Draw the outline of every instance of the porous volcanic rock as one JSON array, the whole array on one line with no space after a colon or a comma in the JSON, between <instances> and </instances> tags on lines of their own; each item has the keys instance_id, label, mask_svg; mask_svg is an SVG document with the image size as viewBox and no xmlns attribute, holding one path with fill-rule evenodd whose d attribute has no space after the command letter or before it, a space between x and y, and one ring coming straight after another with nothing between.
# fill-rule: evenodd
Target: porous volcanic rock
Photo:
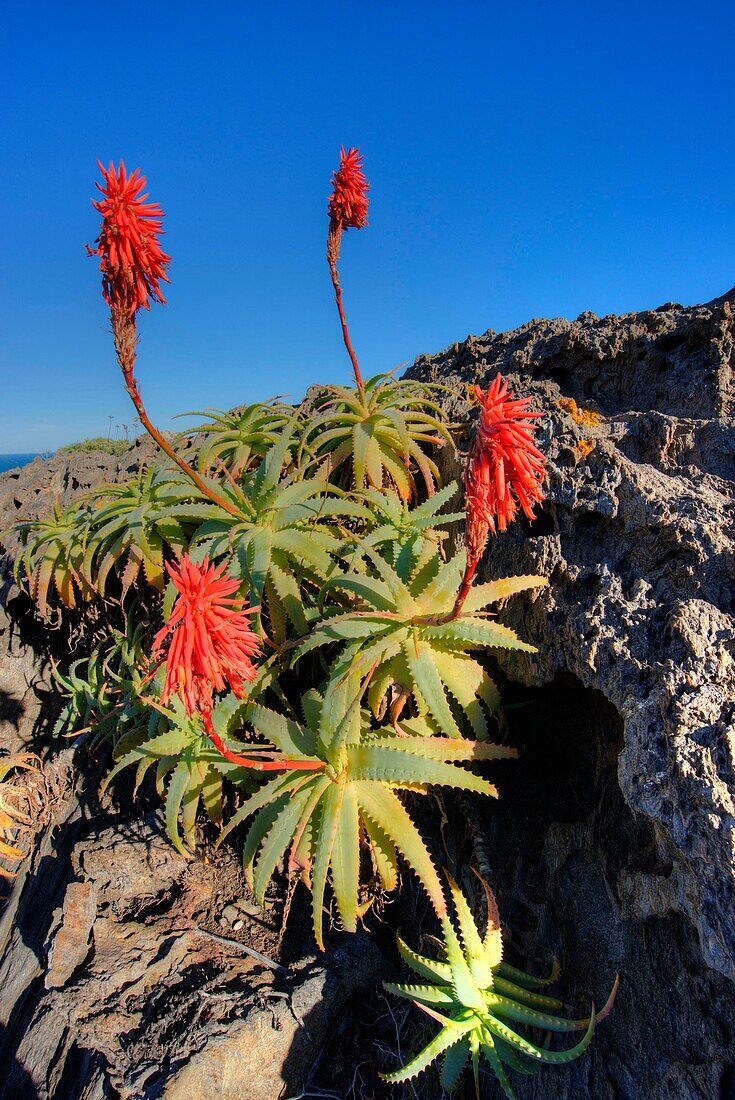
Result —
<instances>
[{"instance_id":1,"label":"porous volcanic rock","mask_svg":"<svg viewBox=\"0 0 735 1100\"><path fill-rule=\"evenodd\" d=\"M459 395L448 402L458 420L473 414L464 399L469 384L487 385L499 369L542 415L539 434L549 459L548 500L533 523L521 522L490 542L481 569L486 578L539 572L549 578L549 587L508 602L500 617L539 647L533 656L499 653L499 666L511 681L539 690L520 693L528 709L508 712L508 727L523 755L515 775L509 767L498 808L485 811L490 861L506 917L530 956L555 939L564 959L582 961L575 987L593 995L592 972L621 973L621 993L611 1018L602 1025L592 1061L520 1090L521 1096L598 1097L710 1097L735 1095L735 832L735 466L734 291L706 305L686 309L678 305L617 317L533 321L512 332L471 337L436 356L418 358L408 376L451 386ZM631 1042L634 1029L644 1029L646 1043ZM627 1030L627 1059L619 1031Z\"/></svg>"}]
</instances>

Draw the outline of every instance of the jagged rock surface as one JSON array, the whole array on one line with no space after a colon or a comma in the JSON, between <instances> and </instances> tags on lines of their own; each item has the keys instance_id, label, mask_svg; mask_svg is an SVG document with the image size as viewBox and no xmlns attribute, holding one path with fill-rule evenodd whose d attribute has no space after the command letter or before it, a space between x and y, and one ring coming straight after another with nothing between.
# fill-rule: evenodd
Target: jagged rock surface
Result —
<instances>
[{"instance_id":1,"label":"jagged rock surface","mask_svg":"<svg viewBox=\"0 0 735 1100\"><path fill-rule=\"evenodd\" d=\"M734 291L711 304L687 309L677 305L620 317L535 321L507 334L488 333L416 362L409 376L449 384L461 393L469 383L487 384L498 370L544 414L540 431L550 462L548 502L533 524L521 523L490 543L482 569L488 577L541 572L551 583L530 599L510 601L501 617L539 647L538 656L500 655L499 664L511 680L528 685L558 685L544 714L551 744L524 731L523 711L511 723L525 757L530 804L501 805L486 825L498 855L497 884L512 928L514 911L527 926L526 949L531 951L556 930L567 956L622 973L620 1003L597 1042L599 1076L574 1067L553 1095L547 1081L521 1095L686 1097L727 1096L735 1086L733 1034L735 1027L735 618L735 464ZM645 1090L632 1065L618 1074L605 1052L621 1026L643 1028L654 1011L657 1027L639 1053L641 1067L654 1067ZM569 699L591 688L587 706L600 717L582 740L572 728ZM505 830L518 828L513 811L526 817L519 844L509 844ZM458 398L452 412L461 419L469 408ZM555 765L554 737L568 771ZM533 753L544 762L534 783ZM578 942L562 934L573 922ZM688 1035L678 1053L671 1039ZM546 822L541 836L532 814Z\"/></svg>"},{"instance_id":2,"label":"jagged rock surface","mask_svg":"<svg viewBox=\"0 0 735 1100\"><path fill-rule=\"evenodd\" d=\"M172 849L156 813L122 824L89 809L79 790L59 806L55 840L48 833L0 925L0 1095L15 1100L100 1100L108 1096L189 1100L213 1096L254 1100L279 1096L286 1084L296 1095L304 1086L327 1036L354 994L371 988L384 965L367 936L344 937L326 962L303 956L290 968L274 967L238 948L238 943L275 947L279 934L272 921L250 903L232 925L220 915L245 888L235 857L213 864L187 863Z\"/></svg>"}]
</instances>

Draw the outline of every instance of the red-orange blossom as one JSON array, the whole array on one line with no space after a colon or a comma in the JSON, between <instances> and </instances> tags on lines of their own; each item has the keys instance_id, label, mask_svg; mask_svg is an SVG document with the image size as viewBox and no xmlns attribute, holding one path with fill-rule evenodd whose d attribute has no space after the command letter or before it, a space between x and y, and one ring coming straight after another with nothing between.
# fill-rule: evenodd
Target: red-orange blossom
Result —
<instances>
[{"instance_id":1,"label":"red-orange blossom","mask_svg":"<svg viewBox=\"0 0 735 1100\"><path fill-rule=\"evenodd\" d=\"M505 530L515 517L519 506L530 521L533 517L533 504L543 500L542 484L546 470L545 457L535 445L531 422L542 414L528 411L529 398L514 399L503 376L498 373L486 392L476 385L473 391L481 410L465 470L468 522L476 526L485 526L492 532Z\"/></svg>"},{"instance_id":2,"label":"red-orange blossom","mask_svg":"<svg viewBox=\"0 0 735 1100\"><path fill-rule=\"evenodd\" d=\"M357 148L349 148L346 153L343 146L340 150L340 166L332 175L332 190L328 203L328 213L331 220L339 224L342 229L351 228L364 228L367 224L368 200L367 193L369 185L362 171L362 157Z\"/></svg>"},{"instance_id":3,"label":"red-orange blossom","mask_svg":"<svg viewBox=\"0 0 735 1100\"><path fill-rule=\"evenodd\" d=\"M332 190L328 202L329 225L327 239L327 257L339 315L344 343L352 364L356 385L361 393L364 389L364 384L356 355L350 337L342 299L342 292L337 268L343 231L348 228L364 228L367 224L368 199L367 194L369 185L362 171L362 157L357 148L350 148L346 153L343 146L340 150L340 167L333 173Z\"/></svg>"},{"instance_id":4,"label":"red-orange blossom","mask_svg":"<svg viewBox=\"0 0 735 1100\"><path fill-rule=\"evenodd\" d=\"M215 490L183 459L151 421L146 410L135 374L137 343L136 315L140 308L149 308L151 300L164 304L165 300L160 285L161 280L169 282L166 270L171 258L161 249L163 209L156 203L146 203L147 194L142 194L147 182L137 168L129 177L122 159L117 170L112 162L107 170L97 161L105 182L95 184L104 197L92 203L102 216L102 224L94 248L87 247L88 254L100 257L103 297L110 307L111 323L116 353L128 393L135 407L141 423L162 450L197 487L202 494L232 515L238 514L234 504Z\"/></svg>"},{"instance_id":5,"label":"red-orange blossom","mask_svg":"<svg viewBox=\"0 0 735 1100\"><path fill-rule=\"evenodd\" d=\"M260 641L250 627L251 608L243 607L244 601L234 595L240 583L226 574L226 562L217 567L210 564L206 556L201 563L194 563L186 553L175 565L167 565L167 570L179 594L168 622L155 636L153 648L153 661L166 660L166 678L160 702L166 704L174 694L180 697L189 716L199 715L208 736L219 753L228 760L241 766L263 771L280 770L322 770L321 761L308 759L289 759L278 753L251 748L247 757L229 750L213 726L214 693L228 688L239 698L245 697L246 683L256 680L257 670L252 660L260 655Z\"/></svg>"},{"instance_id":6,"label":"red-orange blossom","mask_svg":"<svg viewBox=\"0 0 735 1100\"><path fill-rule=\"evenodd\" d=\"M489 534L504 530L516 518L519 507L529 520L533 519L533 506L544 499L542 484L546 474L546 459L534 442L532 422L542 414L529 411L529 398L513 399L506 381L499 372L486 391L477 385L472 388L481 410L466 463L464 479L466 498L465 540L467 552L467 562L463 581L458 594L453 614L458 616L469 592Z\"/></svg>"},{"instance_id":7,"label":"red-orange blossom","mask_svg":"<svg viewBox=\"0 0 735 1100\"><path fill-rule=\"evenodd\" d=\"M230 688L239 699L244 696L246 682L255 680L257 673L253 660L260 652L260 642L250 626L251 609L243 607L243 600L234 596L240 582L226 575L226 563L216 567L205 558L201 563L193 563L187 554L177 564L166 567L179 594L169 621L154 639L153 660L160 658L167 644L166 678L161 700L165 705L175 693L180 696L188 714L211 712L214 692Z\"/></svg>"},{"instance_id":8,"label":"red-orange blossom","mask_svg":"<svg viewBox=\"0 0 735 1100\"><path fill-rule=\"evenodd\" d=\"M103 197L92 204L104 218L94 249L88 249L90 255L99 255L103 280L103 292L105 299L112 308L120 307L132 316L140 307L150 308L150 299L162 303L166 302L160 287L160 281L169 282L166 271L171 258L162 251L159 238L163 233L162 225L163 211L158 204L144 202L148 197L144 192L146 180L138 168L129 177L122 159L117 170L112 162L107 170L97 161L105 184L95 184Z\"/></svg>"}]
</instances>

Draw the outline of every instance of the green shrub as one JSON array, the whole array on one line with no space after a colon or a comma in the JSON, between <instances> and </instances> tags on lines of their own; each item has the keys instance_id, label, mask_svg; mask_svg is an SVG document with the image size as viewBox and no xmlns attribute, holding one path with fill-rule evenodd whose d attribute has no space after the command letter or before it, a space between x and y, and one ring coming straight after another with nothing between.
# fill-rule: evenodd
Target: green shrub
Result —
<instances>
[{"instance_id":1,"label":"green shrub","mask_svg":"<svg viewBox=\"0 0 735 1100\"><path fill-rule=\"evenodd\" d=\"M104 437L92 437L60 448L60 453L64 454L87 453L95 453L99 452L115 456L123 455L130 448L131 442L124 440L115 440Z\"/></svg>"}]
</instances>

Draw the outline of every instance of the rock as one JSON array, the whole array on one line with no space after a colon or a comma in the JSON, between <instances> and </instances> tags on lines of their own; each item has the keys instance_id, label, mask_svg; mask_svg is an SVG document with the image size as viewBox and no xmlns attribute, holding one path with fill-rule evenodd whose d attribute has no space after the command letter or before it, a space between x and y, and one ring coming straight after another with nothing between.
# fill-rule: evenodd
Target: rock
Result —
<instances>
[{"instance_id":1,"label":"rock","mask_svg":"<svg viewBox=\"0 0 735 1100\"><path fill-rule=\"evenodd\" d=\"M468 416L463 387L472 381L485 386L498 370L544 414L540 433L549 461L548 501L532 525L523 521L489 544L482 569L486 578L539 572L549 577L549 587L508 602L500 617L540 649L536 657L499 653L498 664L509 680L528 686L523 699L542 709L544 732L530 710L508 713L508 722L525 760L533 753L542 758L541 772L513 797L513 769L506 769L499 807L485 821L498 892L511 929L520 924L527 954L556 936L567 958L582 960L580 975L569 988L599 998L604 991L586 988L585 971L621 969L619 1004L596 1038L592 1070L572 1069L552 1093L548 1080L520 1096L725 1096L732 1084L735 959L735 775L733 718L735 714L735 445L732 292L708 305L688 309L675 305L627 316L532 322L512 332L482 337L416 362L408 375L456 387L452 416ZM626 1056L619 1029L646 1027L638 1079ZM586 920L569 929L569 905L587 907ZM560 771L547 744L556 737L567 771ZM614 802L614 829L603 829L600 816ZM613 943L580 956L592 936ZM587 732L587 743L568 727L573 720ZM689 1036L678 1051L672 1036Z\"/></svg>"},{"instance_id":2,"label":"rock","mask_svg":"<svg viewBox=\"0 0 735 1100\"><path fill-rule=\"evenodd\" d=\"M250 1012L243 1022L227 1029L167 1082L161 1094L168 1100L189 1100L193 1097L217 1096L234 1100L262 1100L266 1097L278 1098L288 1088L287 1096L299 1094L308 1086L311 1072L317 1068L319 1056L331 1030L355 993L371 991L379 974L386 972L386 964L371 941L363 935L352 937L322 965L308 960L302 964L298 984L289 998L276 995L268 1006Z\"/></svg>"},{"instance_id":3,"label":"rock","mask_svg":"<svg viewBox=\"0 0 735 1100\"><path fill-rule=\"evenodd\" d=\"M0 746L11 752L19 751L31 742L42 712L43 702L49 688L49 672L44 661L24 634L16 617L0 603Z\"/></svg>"},{"instance_id":4,"label":"rock","mask_svg":"<svg viewBox=\"0 0 735 1100\"><path fill-rule=\"evenodd\" d=\"M234 903L235 910L248 916L258 918L262 916L263 910L261 907L244 897L242 897L237 899Z\"/></svg>"},{"instance_id":5,"label":"rock","mask_svg":"<svg viewBox=\"0 0 735 1100\"><path fill-rule=\"evenodd\" d=\"M337 949L324 961L304 957L282 977L225 941L206 934L213 904L243 883L233 856L227 868L181 859L167 840L159 814L117 824L61 822L57 845L68 854L50 896L62 899L49 932L43 930L43 914L50 913L43 870L50 838L41 846L33 872L20 881L12 901L12 917L0 928L0 1082L0 1095L15 1100L101 1096L193 1098L216 1095L225 1100L277 1097L285 1086L297 1093L306 1080L332 1025L357 989L371 988L386 965L366 935L338 937Z\"/></svg>"},{"instance_id":6,"label":"rock","mask_svg":"<svg viewBox=\"0 0 735 1100\"><path fill-rule=\"evenodd\" d=\"M91 941L98 900L97 891L93 884L86 882L69 882L64 898L63 908L58 922L52 931L47 953L47 968L45 976L45 989L60 989L71 980L76 970L86 961L92 948Z\"/></svg>"}]
</instances>

